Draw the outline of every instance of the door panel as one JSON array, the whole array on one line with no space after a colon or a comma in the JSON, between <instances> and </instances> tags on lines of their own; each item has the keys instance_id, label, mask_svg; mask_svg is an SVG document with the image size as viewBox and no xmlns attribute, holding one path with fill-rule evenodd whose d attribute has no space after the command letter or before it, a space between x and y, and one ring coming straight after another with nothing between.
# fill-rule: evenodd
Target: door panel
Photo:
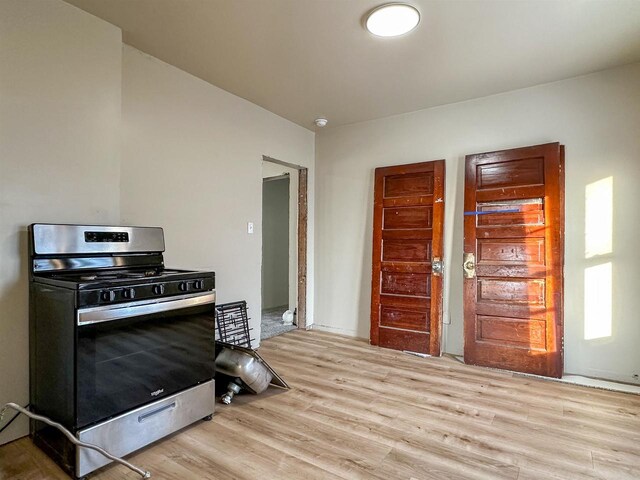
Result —
<instances>
[{"instance_id":1,"label":"door panel","mask_svg":"<svg viewBox=\"0 0 640 480\"><path fill-rule=\"evenodd\" d=\"M398 328L408 330L427 331L428 327L429 315L426 309L417 309L413 310L396 305L381 305L380 325L386 327ZM428 302L425 306L428 307Z\"/></svg>"},{"instance_id":2,"label":"door panel","mask_svg":"<svg viewBox=\"0 0 640 480\"><path fill-rule=\"evenodd\" d=\"M532 320L524 321L521 319L505 317L495 317L478 315L477 320L477 341L483 341L504 347L519 348L523 348L527 349L532 348L537 350L544 349L545 343L545 325L544 320L530 321Z\"/></svg>"},{"instance_id":3,"label":"door panel","mask_svg":"<svg viewBox=\"0 0 640 480\"><path fill-rule=\"evenodd\" d=\"M514 279L506 280L502 279L480 278L478 281L477 301L482 303L489 302L496 302L508 304L545 305L544 294L544 280L520 279Z\"/></svg>"},{"instance_id":4,"label":"door panel","mask_svg":"<svg viewBox=\"0 0 640 480\"><path fill-rule=\"evenodd\" d=\"M382 261L413 262L430 262L431 258L431 239L421 238L407 238L403 239L383 238L385 245L382 254L383 256Z\"/></svg>"},{"instance_id":5,"label":"door panel","mask_svg":"<svg viewBox=\"0 0 640 480\"><path fill-rule=\"evenodd\" d=\"M381 277L381 294L395 294L428 297L430 290L430 274L410 272L406 273L392 272L383 271Z\"/></svg>"},{"instance_id":6,"label":"door panel","mask_svg":"<svg viewBox=\"0 0 640 480\"><path fill-rule=\"evenodd\" d=\"M465 362L473 364L557 377L562 376L563 358L562 346L563 328L562 308L563 294L564 179L564 149L559 143L466 156L464 252L474 255L475 275L464 279Z\"/></svg>"},{"instance_id":7,"label":"door panel","mask_svg":"<svg viewBox=\"0 0 640 480\"><path fill-rule=\"evenodd\" d=\"M477 239L477 266L506 264L511 265L544 265L544 239L540 238L522 238L508 239Z\"/></svg>"},{"instance_id":8,"label":"door panel","mask_svg":"<svg viewBox=\"0 0 640 480\"><path fill-rule=\"evenodd\" d=\"M542 202L538 199L531 199L527 200L502 201L487 203L479 203L476 210L481 213L478 217L477 222L478 226L511 226L534 225L544 225L544 212Z\"/></svg>"},{"instance_id":9,"label":"door panel","mask_svg":"<svg viewBox=\"0 0 640 480\"><path fill-rule=\"evenodd\" d=\"M379 337L379 345L383 347L399 350L404 350L424 353L429 347L428 336L416 332L405 330L389 329L385 328L380 330Z\"/></svg>"},{"instance_id":10,"label":"door panel","mask_svg":"<svg viewBox=\"0 0 640 480\"><path fill-rule=\"evenodd\" d=\"M513 160L506 162L501 162L482 164L476 165L477 177L477 189L481 190L498 188L537 185L544 185L544 168L543 164L544 160L541 156L536 158L530 158Z\"/></svg>"},{"instance_id":11,"label":"door panel","mask_svg":"<svg viewBox=\"0 0 640 480\"><path fill-rule=\"evenodd\" d=\"M383 223L384 230L403 229L420 229L431 228L432 224L432 208L429 206L420 206L417 207L383 208L383 214L384 218Z\"/></svg>"},{"instance_id":12,"label":"door panel","mask_svg":"<svg viewBox=\"0 0 640 480\"><path fill-rule=\"evenodd\" d=\"M432 274L432 258L442 258L442 227L444 207L444 161L440 161L390 167L376 169L375 182L374 233L372 283L371 344L384 347L440 355L440 343L442 299L442 278Z\"/></svg>"},{"instance_id":13,"label":"door panel","mask_svg":"<svg viewBox=\"0 0 640 480\"><path fill-rule=\"evenodd\" d=\"M412 197L418 195L427 195L433 193L433 172L419 172L421 173L398 175L391 175L386 178L384 186L384 195L385 199L396 197Z\"/></svg>"}]
</instances>

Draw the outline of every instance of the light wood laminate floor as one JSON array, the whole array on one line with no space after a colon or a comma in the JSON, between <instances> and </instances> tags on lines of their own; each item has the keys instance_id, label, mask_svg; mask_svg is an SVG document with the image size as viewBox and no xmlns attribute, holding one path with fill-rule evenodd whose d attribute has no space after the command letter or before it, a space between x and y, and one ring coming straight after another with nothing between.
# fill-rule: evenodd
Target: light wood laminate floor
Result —
<instances>
[{"instance_id":1,"label":"light wood laminate floor","mask_svg":"<svg viewBox=\"0 0 640 480\"><path fill-rule=\"evenodd\" d=\"M305 479L488 479L538 480L545 479L640 479L640 396L585 388L463 365L450 358L423 359L367 345L365 341L319 332L293 332L264 341L259 351L293 388L289 392L271 388L261 396L242 395L229 406L218 405L214 421L196 424L129 457L130 461L151 471L154 479ZM25 437L0 448L0 478L24 480L68 478ZM98 480L133 479L140 477L118 465L104 468L92 477Z\"/></svg>"}]
</instances>

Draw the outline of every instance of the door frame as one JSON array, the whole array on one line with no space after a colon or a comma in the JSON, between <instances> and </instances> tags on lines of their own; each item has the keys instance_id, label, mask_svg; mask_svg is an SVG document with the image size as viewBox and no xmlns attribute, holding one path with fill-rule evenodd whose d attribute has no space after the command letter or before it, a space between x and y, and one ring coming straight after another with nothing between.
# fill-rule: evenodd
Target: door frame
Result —
<instances>
[{"instance_id":1,"label":"door frame","mask_svg":"<svg viewBox=\"0 0 640 480\"><path fill-rule=\"evenodd\" d=\"M307 261L308 203L308 168L263 155L262 161L278 164L293 169L298 170L298 199L297 232L297 311L296 320L298 329L307 329Z\"/></svg>"}]
</instances>

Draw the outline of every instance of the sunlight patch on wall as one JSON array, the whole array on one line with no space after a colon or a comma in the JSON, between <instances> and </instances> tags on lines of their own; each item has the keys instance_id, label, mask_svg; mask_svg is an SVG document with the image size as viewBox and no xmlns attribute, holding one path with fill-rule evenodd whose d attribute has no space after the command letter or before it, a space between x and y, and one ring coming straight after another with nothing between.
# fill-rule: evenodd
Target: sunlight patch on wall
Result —
<instances>
[{"instance_id":1,"label":"sunlight patch on wall","mask_svg":"<svg viewBox=\"0 0 640 480\"><path fill-rule=\"evenodd\" d=\"M586 186L585 193L585 258L591 258L597 255L601 255L612 253L613 245L613 177L607 177Z\"/></svg>"},{"instance_id":2,"label":"sunlight patch on wall","mask_svg":"<svg viewBox=\"0 0 640 480\"><path fill-rule=\"evenodd\" d=\"M586 268L584 280L584 336L585 340L589 340L608 337L612 336L612 262L606 263Z\"/></svg>"}]
</instances>

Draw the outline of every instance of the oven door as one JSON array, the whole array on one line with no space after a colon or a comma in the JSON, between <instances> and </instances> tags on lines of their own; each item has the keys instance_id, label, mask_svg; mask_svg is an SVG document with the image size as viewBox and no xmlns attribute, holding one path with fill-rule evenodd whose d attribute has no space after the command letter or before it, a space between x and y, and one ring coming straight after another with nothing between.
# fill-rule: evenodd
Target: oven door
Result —
<instances>
[{"instance_id":1,"label":"oven door","mask_svg":"<svg viewBox=\"0 0 640 480\"><path fill-rule=\"evenodd\" d=\"M214 374L215 291L200 294L172 297L154 301L146 301L78 310L76 371L77 379L76 428L82 428L212 379Z\"/></svg>"}]
</instances>

